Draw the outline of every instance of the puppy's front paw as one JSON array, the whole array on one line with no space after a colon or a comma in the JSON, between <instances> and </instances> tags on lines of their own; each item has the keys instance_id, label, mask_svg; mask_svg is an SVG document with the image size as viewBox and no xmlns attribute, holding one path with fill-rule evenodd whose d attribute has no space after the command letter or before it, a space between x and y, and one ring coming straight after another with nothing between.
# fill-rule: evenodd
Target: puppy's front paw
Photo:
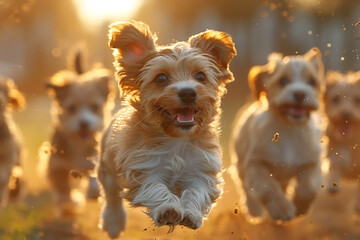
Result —
<instances>
[{"instance_id":1,"label":"puppy's front paw","mask_svg":"<svg viewBox=\"0 0 360 240\"><path fill-rule=\"evenodd\" d=\"M175 225L179 223L183 217L183 212L180 206L181 205L173 204L167 204L169 205L162 206L157 209L153 209L152 212L153 217L155 224L155 225L159 226L166 225Z\"/></svg>"},{"instance_id":2,"label":"puppy's front paw","mask_svg":"<svg viewBox=\"0 0 360 240\"><path fill-rule=\"evenodd\" d=\"M333 182L327 189L329 193L334 194L338 193L341 188L339 184L335 182Z\"/></svg>"},{"instance_id":3,"label":"puppy's front paw","mask_svg":"<svg viewBox=\"0 0 360 240\"><path fill-rule=\"evenodd\" d=\"M267 206L268 211L272 219L276 220L287 221L288 221L295 217L296 213L296 208L293 203L285 199L281 200L279 200L277 201L273 200L268 203Z\"/></svg>"},{"instance_id":4,"label":"puppy's front paw","mask_svg":"<svg viewBox=\"0 0 360 240\"><path fill-rule=\"evenodd\" d=\"M102 230L107 232L110 238L118 238L121 232L125 230L126 222L126 213L122 206L117 207L111 206L113 207L109 207L107 204L104 209L102 214L102 218L100 224Z\"/></svg>"},{"instance_id":5,"label":"puppy's front paw","mask_svg":"<svg viewBox=\"0 0 360 240\"><path fill-rule=\"evenodd\" d=\"M183 225L189 228L193 229L197 229L202 225L203 217L202 213L198 211L193 211L185 210L184 216L180 223L180 225Z\"/></svg>"},{"instance_id":6,"label":"puppy's front paw","mask_svg":"<svg viewBox=\"0 0 360 240\"><path fill-rule=\"evenodd\" d=\"M98 184L96 178L92 177L89 178L89 183L87 193L87 198L90 199L97 199L100 195L100 189Z\"/></svg>"}]
</instances>

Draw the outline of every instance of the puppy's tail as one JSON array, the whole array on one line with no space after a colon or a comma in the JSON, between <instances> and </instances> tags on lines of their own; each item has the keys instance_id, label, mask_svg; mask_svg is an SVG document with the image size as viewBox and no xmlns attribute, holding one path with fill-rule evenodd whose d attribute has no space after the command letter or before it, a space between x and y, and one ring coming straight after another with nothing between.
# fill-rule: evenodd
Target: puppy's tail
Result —
<instances>
[{"instance_id":1,"label":"puppy's tail","mask_svg":"<svg viewBox=\"0 0 360 240\"><path fill-rule=\"evenodd\" d=\"M77 46L71 50L68 56L68 68L72 70L78 74L79 75L83 74L86 70L86 49L85 44L78 44L78 46Z\"/></svg>"}]
</instances>

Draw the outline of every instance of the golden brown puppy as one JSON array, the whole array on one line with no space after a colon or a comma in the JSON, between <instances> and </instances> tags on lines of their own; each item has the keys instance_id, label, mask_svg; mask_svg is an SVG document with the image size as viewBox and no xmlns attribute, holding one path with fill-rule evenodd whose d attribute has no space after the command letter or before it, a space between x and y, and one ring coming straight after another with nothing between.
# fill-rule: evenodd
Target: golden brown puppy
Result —
<instances>
[{"instance_id":1,"label":"golden brown puppy","mask_svg":"<svg viewBox=\"0 0 360 240\"><path fill-rule=\"evenodd\" d=\"M330 161L329 182L329 191L334 192L339 191L339 184L342 177L353 179L360 180L360 151L359 147L360 143L360 72L344 74L338 72L328 71L326 78L326 90L324 98L325 106L325 111L328 118L328 124L326 134L329 139L327 155ZM357 194L357 204L355 207L358 212L360 212L360 188Z\"/></svg>"},{"instance_id":2,"label":"golden brown puppy","mask_svg":"<svg viewBox=\"0 0 360 240\"><path fill-rule=\"evenodd\" d=\"M101 159L98 176L104 190L106 199L102 215L102 227L114 239L125 229L126 215L122 202L123 198L129 200L132 206L142 206L147 208L148 215L153 219L156 226L169 225L171 230L178 224L195 229L200 227L204 218L209 212L214 202L220 195L221 150L218 138L220 110L220 100L225 91L225 84L234 80L229 68L229 62L236 53L231 37L226 33L210 30L191 37L186 42L177 42L168 46L160 46L156 44L156 37L143 22L119 22L110 25L109 44L114 50L115 61L121 91L126 97L126 105L116 116L103 138L101 152Z\"/></svg>"},{"instance_id":3,"label":"golden brown puppy","mask_svg":"<svg viewBox=\"0 0 360 240\"><path fill-rule=\"evenodd\" d=\"M319 107L319 96L322 88L323 74L323 67L320 51L315 47L302 56L283 56L279 54L270 54L268 63L263 66L256 66L251 69L249 75L249 84L253 93L257 100L246 109L235 122L231 144L232 159L238 170L238 174L241 180L244 193L242 197L245 203L243 211L250 220L262 220L265 208L273 220L287 221L298 215L306 213L320 186L320 155L321 151L320 142L321 132L318 125L318 116L316 111ZM297 183L292 201L286 197L286 189L291 179L295 179Z\"/></svg>"},{"instance_id":4,"label":"golden brown puppy","mask_svg":"<svg viewBox=\"0 0 360 240\"><path fill-rule=\"evenodd\" d=\"M70 196L71 187L70 182L70 171L75 170L75 172L83 174L87 177L93 172L97 159L99 138L104 125L104 120L105 108L110 90L109 85L109 81L113 79L110 71L106 69L99 69L95 68L90 71L84 72L81 67L80 56L80 52L78 52L75 59L75 70L63 70L55 74L47 85L48 92L53 100L53 110L52 108L54 131L51 141L51 145L50 156L47 168L47 173L53 188L56 194L58 203L60 208L60 214L64 215L73 213L73 206ZM88 198L96 198L99 196L99 189L95 176L90 176L89 181Z\"/></svg>"},{"instance_id":5,"label":"golden brown puppy","mask_svg":"<svg viewBox=\"0 0 360 240\"><path fill-rule=\"evenodd\" d=\"M5 205L8 199L12 199L18 197L20 192L20 182L21 168L20 168L22 152L22 145L18 130L14 124L10 115L10 109L19 109L23 108L25 104L25 100L22 94L18 90L15 84L12 80L0 77L0 204Z\"/></svg>"}]
</instances>

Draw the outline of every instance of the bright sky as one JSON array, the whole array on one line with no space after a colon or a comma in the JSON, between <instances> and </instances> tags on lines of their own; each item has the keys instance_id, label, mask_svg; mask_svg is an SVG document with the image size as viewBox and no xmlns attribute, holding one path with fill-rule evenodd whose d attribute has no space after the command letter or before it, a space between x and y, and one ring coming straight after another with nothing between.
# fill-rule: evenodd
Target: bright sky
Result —
<instances>
[{"instance_id":1,"label":"bright sky","mask_svg":"<svg viewBox=\"0 0 360 240\"><path fill-rule=\"evenodd\" d=\"M74 0L79 12L80 17L84 21L90 22L95 25L101 24L105 20L113 21L124 20L129 20L136 11L140 6L144 0Z\"/></svg>"}]
</instances>

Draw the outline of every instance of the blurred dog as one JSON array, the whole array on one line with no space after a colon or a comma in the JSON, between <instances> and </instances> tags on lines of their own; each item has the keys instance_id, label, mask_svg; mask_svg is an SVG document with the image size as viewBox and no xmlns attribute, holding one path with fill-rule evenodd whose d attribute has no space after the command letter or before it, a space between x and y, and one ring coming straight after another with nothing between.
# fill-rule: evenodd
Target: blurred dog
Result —
<instances>
[{"instance_id":1,"label":"blurred dog","mask_svg":"<svg viewBox=\"0 0 360 240\"><path fill-rule=\"evenodd\" d=\"M8 200L15 200L20 195L21 189L20 176L21 178L22 171L20 167L22 155L22 142L19 133L10 116L10 109L22 109L25 105L25 100L22 94L18 90L15 84L12 80L0 77L0 150L0 204L5 205Z\"/></svg>"},{"instance_id":2,"label":"blurred dog","mask_svg":"<svg viewBox=\"0 0 360 240\"><path fill-rule=\"evenodd\" d=\"M360 141L360 72L344 74L338 72L328 71L326 78L326 91L324 97L325 107L325 111L328 118L328 123L326 133L329 139L327 155L330 161L329 181L329 192L335 192L339 190L339 184L341 177L360 180L360 151L359 147ZM360 214L360 189L357 194L358 199L356 209Z\"/></svg>"},{"instance_id":3,"label":"blurred dog","mask_svg":"<svg viewBox=\"0 0 360 240\"><path fill-rule=\"evenodd\" d=\"M266 65L253 67L249 73L249 85L257 101L250 105L239 117L235 122L232 139L230 144L233 162L236 166L244 192L242 199L245 203L242 209L246 217L255 223L263 219L265 208L273 220L286 221L298 215L305 214L315 197L321 183L320 160L321 148L320 144L321 132L319 128L319 118L315 111L319 108L319 98L322 87L323 75L323 65L320 52L317 48L313 48L303 56L288 56L284 57L280 54L271 54ZM286 190L290 180L295 178L297 182L292 202L286 197Z\"/></svg>"},{"instance_id":4,"label":"blurred dog","mask_svg":"<svg viewBox=\"0 0 360 240\"><path fill-rule=\"evenodd\" d=\"M80 49L75 55L74 66L74 70L63 70L55 74L47 85L48 92L53 100L53 107L52 111L54 128L54 132L52 136L49 161L47 167L47 173L53 188L56 192L57 200L60 205L60 213L64 215L73 213L73 204L70 197L71 188L70 179L70 171L74 177L80 177L84 174L89 177L88 198L97 198L99 195L99 187L93 172L97 159L99 140L101 132L104 126L104 115L106 103L111 89L109 81L113 79L110 70L99 68L95 68L87 72L83 70L81 51Z\"/></svg>"},{"instance_id":5,"label":"blurred dog","mask_svg":"<svg viewBox=\"0 0 360 240\"><path fill-rule=\"evenodd\" d=\"M185 42L177 42L168 46L157 46L156 37L143 22L118 22L110 25L109 41L110 47L114 49L115 63L121 89L126 97L127 106L118 112L103 138L98 176L104 190L106 201L102 214L102 228L114 239L125 229L126 213L123 207L122 198L130 201L132 206L145 206L148 214L153 219L156 226L169 225L171 231L179 224L194 229L200 228L203 219L209 212L212 205L222 192L219 186L221 179L221 151L218 139L220 108L220 100L225 92L225 84L234 80L228 67L230 61L236 53L231 37L226 33L210 30L191 37Z\"/></svg>"}]
</instances>

